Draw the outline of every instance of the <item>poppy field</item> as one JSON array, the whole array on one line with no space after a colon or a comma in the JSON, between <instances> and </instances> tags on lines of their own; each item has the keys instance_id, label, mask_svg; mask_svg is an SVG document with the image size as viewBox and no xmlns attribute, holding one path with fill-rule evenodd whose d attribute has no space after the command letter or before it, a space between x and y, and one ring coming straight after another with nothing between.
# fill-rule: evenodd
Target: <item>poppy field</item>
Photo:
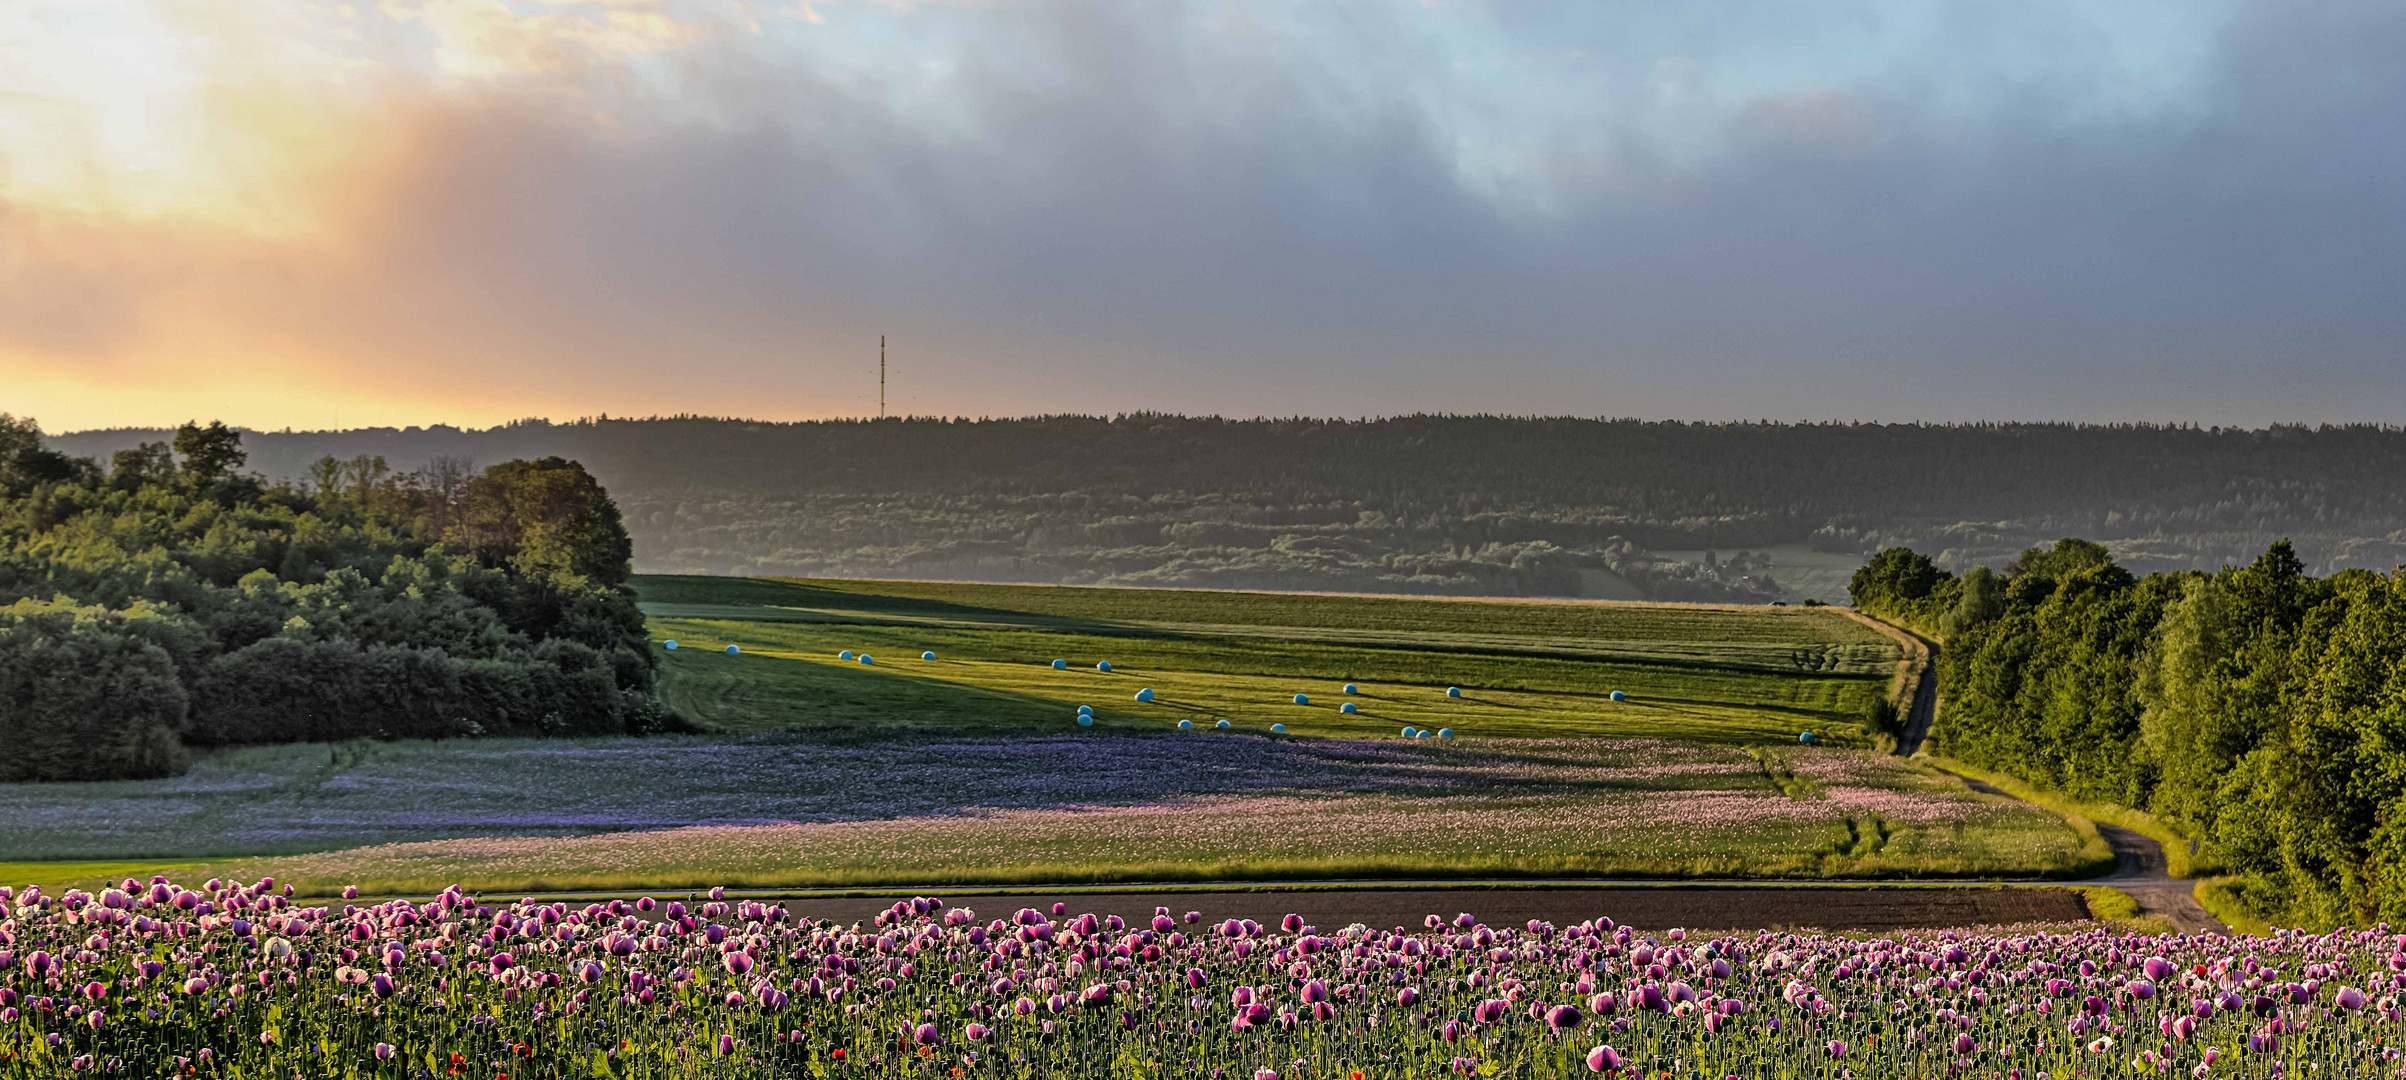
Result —
<instances>
[{"instance_id":1,"label":"poppy field","mask_svg":"<svg viewBox=\"0 0 2406 1080\"><path fill-rule=\"evenodd\" d=\"M770 1076L1391 1078L1460 1075L1758 1078L2067 1077L2183 1074L2190 1077L2392 1076L2399 1071L2406 937L2379 930L2230 939L2041 927L1869 936L1641 932L1602 915L1571 925L1486 926L1470 914L1432 913L1413 927L1268 925L1159 908L1149 920L1038 908L985 913L912 898L851 926L796 918L777 904L708 895L569 903L489 900L449 888L425 900L304 905L276 882L180 884L159 877L92 892L7 891L0 947L0 1077L735 1077Z\"/></svg>"}]
</instances>

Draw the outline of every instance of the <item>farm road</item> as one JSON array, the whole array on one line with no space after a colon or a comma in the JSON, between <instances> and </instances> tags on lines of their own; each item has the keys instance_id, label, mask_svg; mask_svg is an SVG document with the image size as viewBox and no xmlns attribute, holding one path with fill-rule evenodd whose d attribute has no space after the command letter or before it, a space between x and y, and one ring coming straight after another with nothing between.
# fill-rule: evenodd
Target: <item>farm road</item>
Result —
<instances>
[{"instance_id":1,"label":"farm road","mask_svg":"<svg viewBox=\"0 0 2406 1080\"><path fill-rule=\"evenodd\" d=\"M2157 841L2131 830L2098 822L2097 829L2117 855L2117 867L2111 875L2075 884L2108 886L2126 892L2138 902L2142 914L2163 916L2181 933L2230 933L2229 928L2203 909L2194 897L2194 882L2169 876L2165 853ZM2023 801L1990 784L1971 777L1955 774L1976 791Z\"/></svg>"}]
</instances>

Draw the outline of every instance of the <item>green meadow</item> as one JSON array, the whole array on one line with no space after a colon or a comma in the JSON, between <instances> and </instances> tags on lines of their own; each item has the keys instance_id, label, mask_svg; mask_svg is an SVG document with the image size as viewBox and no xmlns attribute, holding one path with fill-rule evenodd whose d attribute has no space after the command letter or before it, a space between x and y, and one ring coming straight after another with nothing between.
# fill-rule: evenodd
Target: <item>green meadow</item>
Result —
<instances>
[{"instance_id":1,"label":"green meadow","mask_svg":"<svg viewBox=\"0 0 2406 1080\"><path fill-rule=\"evenodd\" d=\"M1886 688L1901 654L1892 641L1832 609L1498 601L943 583L645 577L636 582L654 637L682 646L662 653L664 697L683 714L711 730L751 731L817 728L1062 730L1081 705L1093 707L1099 726L1168 728L1182 721L1260 731L1282 723L1289 734L1357 737L1398 734L1405 726L1498 737L1655 736L1724 742L1795 741L1802 731L1839 746L1868 743L1861 719Z\"/></svg>"}]
</instances>

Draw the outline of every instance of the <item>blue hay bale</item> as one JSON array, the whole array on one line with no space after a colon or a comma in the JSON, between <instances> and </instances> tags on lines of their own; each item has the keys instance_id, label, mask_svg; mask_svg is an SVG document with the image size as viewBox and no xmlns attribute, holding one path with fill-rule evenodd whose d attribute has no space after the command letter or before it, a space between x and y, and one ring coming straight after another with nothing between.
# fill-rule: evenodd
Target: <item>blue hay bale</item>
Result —
<instances>
[{"instance_id":1,"label":"blue hay bale","mask_svg":"<svg viewBox=\"0 0 2406 1080\"><path fill-rule=\"evenodd\" d=\"M842 650L837 655L837 659L847 661L855 659L855 654L849 650Z\"/></svg>"},{"instance_id":2,"label":"blue hay bale","mask_svg":"<svg viewBox=\"0 0 2406 1080\"><path fill-rule=\"evenodd\" d=\"M1178 729L1186 731L1192 731L1194 726L1192 720L1182 719L1178 722Z\"/></svg>"},{"instance_id":3,"label":"blue hay bale","mask_svg":"<svg viewBox=\"0 0 2406 1080\"><path fill-rule=\"evenodd\" d=\"M1099 672L1109 673L1114 669L1109 661L1102 661L1097 663L1096 667Z\"/></svg>"},{"instance_id":4,"label":"blue hay bale","mask_svg":"<svg viewBox=\"0 0 2406 1080\"><path fill-rule=\"evenodd\" d=\"M1432 736L1432 733L1426 730L1418 730L1414 737L1422 739L1428 738Z\"/></svg>"},{"instance_id":5,"label":"blue hay bale","mask_svg":"<svg viewBox=\"0 0 2406 1080\"><path fill-rule=\"evenodd\" d=\"M1450 739L1455 737L1455 733L1453 729L1449 728L1439 729L1438 734L1439 738Z\"/></svg>"},{"instance_id":6,"label":"blue hay bale","mask_svg":"<svg viewBox=\"0 0 2406 1080\"><path fill-rule=\"evenodd\" d=\"M1076 718L1076 723L1082 727L1091 727L1094 722L1094 718L1092 714L1088 713L1080 713Z\"/></svg>"},{"instance_id":7,"label":"blue hay bale","mask_svg":"<svg viewBox=\"0 0 2406 1080\"><path fill-rule=\"evenodd\" d=\"M1295 705L1309 705L1309 697L1305 694L1299 693L1294 695L1292 700Z\"/></svg>"},{"instance_id":8,"label":"blue hay bale","mask_svg":"<svg viewBox=\"0 0 2406 1080\"><path fill-rule=\"evenodd\" d=\"M1282 723L1274 723L1269 730L1273 733L1278 733L1282 734L1286 732L1286 725Z\"/></svg>"},{"instance_id":9,"label":"blue hay bale","mask_svg":"<svg viewBox=\"0 0 2406 1080\"><path fill-rule=\"evenodd\" d=\"M1094 711L1092 705L1079 705L1078 712L1082 715L1090 715Z\"/></svg>"},{"instance_id":10,"label":"blue hay bale","mask_svg":"<svg viewBox=\"0 0 2406 1080\"><path fill-rule=\"evenodd\" d=\"M1816 738L1815 734L1810 731L1800 732L1799 738L1799 742L1803 744L1810 744L1814 742Z\"/></svg>"},{"instance_id":11,"label":"blue hay bale","mask_svg":"<svg viewBox=\"0 0 2406 1080\"><path fill-rule=\"evenodd\" d=\"M725 651L727 655L738 655L740 652L740 646L732 644L726 647Z\"/></svg>"},{"instance_id":12,"label":"blue hay bale","mask_svg":"<svg viewBox=\"0 0 2406 1080\"><path fill-rule=\"evenodd\" d=\"M858 656L858 662L863 665L874 665L874 658L869 654L863 653Z\"/></svg>"},{"instance_id":13,"label":"blue hay bale","mask_svg":"<svg viewBox=\"0 0 2406 1080\"><path fill-rule=\"evenodd\" d=\"M1623 702L1627 700L1626 695L1622 690L1615 690L1610 693L1610 700L1617 702Z\"/></svg>"},{"instance_id":14,"label":"blue hay bale","mask_svg":"<svg viewBox=\"0 0 2406 1080\"><path fill-rule=\"evenodd\" d=\"M1409 738L1414 737L1417 732L1416 728L1410 726L1406 726L1401 729L1401 737Z\"/></svg>"},{"instance_id":15,"label":"blue hay bale","mask_svg":"<svg viewBox=\"0 0 2406 1080\"><path fill-rule=\"evenodd\" d=\"M1346 683L1343 687L1343 693L1347 695L1354 695L1358 694L1358 688L1356 684L1352 683Z\"/></svg>"},{"instance_id":16,"label":"blue hay bale","mask_svg":"<svg viewBox=\"0 0 2406 1080\"><path fill-rule=\"evenodd\" d=\"M1351 702L1346 702L1341 705L1340 712L1349 715L1356 714L1358 711L1356 704Z\"/></svg>"},{"instance_id":17,"label":"blue hay bale","mask_svg":"<svg viewBox=\"0 0 2406 1080\"><path fill-rule=\"evenodd\" d=\"M1154 700L1155 694L1151 688L1140 689L1134 696L1134 699L1141 703L1149 703Z\"/></svg>"},{"instance_id":18,"label":"blue hay bale","mask_svg":"<svg viewBox=\"0 0 2406 1080\"><path fill-rule=\"evenodd\" d=\"M1457 699L1463 696L1460 687L1449 687L1446 692L1446 697Z\"/></svg>"},{"instance_id":19,"label":"blue hay bale","mask_svg":"<svg viewBox=\"0 0 2406 1080\"><path fill-rule=\"evenodd\" d=\"M674 639L668 639L663 642L664 649L671 651L675 651L679 647L678 642Z\"/></svg>"},{"instance_id":20,"label":"blue hay bale","mask_svg":"<svg viewBox=\"0 0 2406 1080\"><path fill-rule=\"evenodd\" d=\"M936 659L936 654L932 651L927 651L922 653L921 659L924 661L932 661Z\"/></svg>"},{"instance_id":21,"label":"blue hay bale","mask_svg":"<svg viewBox=\"0 0 2406 1080\"><path fill-rule=\"evenodd\" d=\"M1051 661L1051 667L1056 670L1066 670L1067 666L1066 660L1062 659L1055 659Z\"/></svg>"},{"instance_id":22,"label":"blue hay bale","mask_svg":"<svg viewBox=\"0 0 2406 1080\"><path fill-rule=\"evenodd\" d=\"M1225 719L1216 721L1215 728L1221 730L1227 730L1232 727L1231 722Z\"/></svg>"}]
</instances>

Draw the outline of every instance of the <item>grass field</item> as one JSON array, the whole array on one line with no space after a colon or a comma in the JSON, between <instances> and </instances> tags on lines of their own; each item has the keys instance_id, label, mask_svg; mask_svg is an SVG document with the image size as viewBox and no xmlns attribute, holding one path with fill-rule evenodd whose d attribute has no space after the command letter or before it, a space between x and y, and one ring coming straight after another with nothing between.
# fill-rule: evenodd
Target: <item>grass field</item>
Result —
<instances>
[{"instance_id":1,"label":"grass field","mask_svg":"<svg viewBox=\"0 0 2406 1080\"><path fill-rule=\"evenodd\" d=\"M923 583L647 577L637 583L655 635L685 646L663 656L664 695L684 714L722 731L870 725L956 731L967 725L1058 730L1085 704L1107 725L1160 728L1185 720L1258 731L1280 723L1297 735L1391 736L1406 726L1513 737L1665 735L1729 742L1787 740L1808 729L1827 742L1864 743L1859 720L1886 686L1900 652L1892 642L1836 612L1801 609L1442 600L1279 594ZM874 667L837 657L846 650L875 656ZM1149 705L1132 699L1144 687L1156 691Z\"/></svg>"},{"instance_id":2,"label":"grass field","mask_svg":"<svg viewBox=\"0 0 2406 1080\"><path fill-rule=\"evenodd\" d=\"M275 877L320 894L352 883L383 891L675 888L715 882L759 887L1456 877L1848 878L2072 875L2095 869L2103 853L2053 814L1971 792L1955 778L1863 749L1855 719L1886 686L1900 652L1888 639L1835 611L1496 602L943 584L646 578L639 581L654 635L685 645L661 654L663 691L703 732L645 739L473 740L236 748L207 754L188 775L170 780L1 787L0 875L45 883L146 873L148 860L181 863L180 876ZM1400 739L1402 726L1455 729L1457 739ZM840 648L873 653L876 665L835 659ZM1074 725L1077 704L1095 706L1097 725Z\"/></svg>"}]
</instances>

